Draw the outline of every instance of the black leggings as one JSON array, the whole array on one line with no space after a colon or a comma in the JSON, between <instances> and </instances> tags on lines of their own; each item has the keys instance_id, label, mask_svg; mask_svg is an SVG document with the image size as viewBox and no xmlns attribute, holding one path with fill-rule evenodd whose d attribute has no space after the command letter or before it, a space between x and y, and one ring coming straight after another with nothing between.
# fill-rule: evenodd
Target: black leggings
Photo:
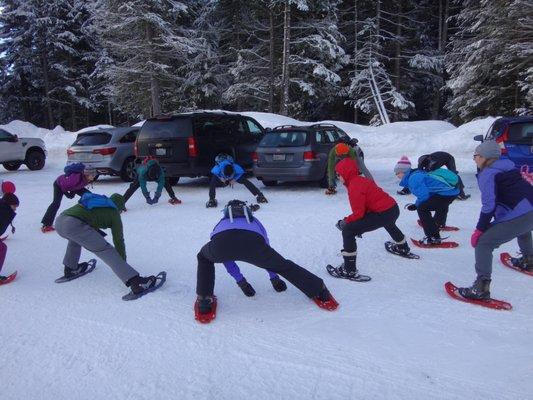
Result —
<instances>
[{"instance_id":1,"label":"black leggings","mask_svg":"<svg viewBox=\"0 0 533 400\"><path fill-rule=\"evenodd\" d=\"M126 192L124 194L124 198L125 204L133 194L139 189L140 185L138 179L135 179L130 185ZM175 194L168 178L165 178L165 182L164 187L166 190L168 194L171 199L176 199Z\"/></svg>"},{"instance_id":2,"label":"black leggings","mask_svg":"<svg viewBox=\"0 0 533 400\"><path fill-rule=\"evenodd\" d=\"M41 223L45 226L52 226L58 210L59 210L61 203L64 194L61 189L56 180L53 185L53 200L47 209L42 219ZM89 192L87 189L83 188L73 193L81 197L84 193Z\"/></svg>"},{"instance_id":3,"label":"black leggings","mask_svg":"<svg viewBox=\"0 0 533 400\"><path fill-rule=\"evenodd\" d=\"M223 187L229 185L223 182L218 176L212 175L210 182L209 195L209 199L215 199L216 195L216 187ZM259 195L261 193L259 189L251 182L242 175L236 182L242 184L255 196Z\"/></svg>"},{"instance_id":4,"label":"black leggings","mask_svg":"<svg viewBox=\"0 0 533 400\"><path fill-rule=\"evenodd\" d=\"M198 261L197 278L197 294L201 296L209 296L213 295L215 280L215 272L214 263L222 263L226 261L243 261L278 274L286 279L309 297L315 297L322 290L324 283L320 278L291 261L284 258L266 243L263 237L257 233L245 230L233 229L216 234L200 251L197 256Z\"/></svg>"},{"instance_id":5,"label":"black leggings","mask_svg":"<svg viewBox=\"0 0 533 400\"><path fill-rule=\"evenodd\" d=\"M450 204L452 203L456 196L443 196L435 194L426 201L420 204L417 209L418 215L422 223L425 235L429 237L440 237L439 228L446 225L447 216ZM430 212L435 211L434 217Z\"/></svg>"},{"instance_id":6,"label":"black leggings","mask_svg":"<svg viewBox=\"0 0 533 400\"><path fill-rule=\"evenodd\" d=\"M363 233L373 231L379 228L384 227L395 242L399 242L404 241L405 237L401 230L395 225L400 213L398 205L396 203L392 208L380 213L368 213L361 219L347 224L342 231L344 252L353 252L357 250L356 237L363 234Z\"/></svg>"}]
</instances>

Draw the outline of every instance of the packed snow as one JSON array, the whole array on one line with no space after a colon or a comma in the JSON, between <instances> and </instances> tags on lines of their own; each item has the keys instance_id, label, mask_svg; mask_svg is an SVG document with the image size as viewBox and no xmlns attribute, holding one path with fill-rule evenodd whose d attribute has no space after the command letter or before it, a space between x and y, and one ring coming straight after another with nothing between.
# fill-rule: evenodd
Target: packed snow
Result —
<instances>
[{"instance_id":1,"label":"packed snow","mask_svg":"<svg viewBox=\"0 0 533 400\"><path fill-rule=\"evenodd\" d=\"M487 118L456 128L443 121L403 122L375 128L344 123L341 127L360 140L368 165L379 185L396 198L402 210L398 225L408 237L423 237L414 213L402 209L413 197L396 195L398 181L391 171L400 155L408 155L414 163L421 153L445 149L458 157L461 175L472 199L451 204L448 223L461 229L449 235L461 245L456 250L413 249L422 259L410 261L387 253L382 244L389 239L384 229L365 234L359 241L358 269L374 278L367 284L331 278L325 271L326 263L340 263L341 236L334 223L350 212L344 187L336 196L327 196L315 184L285 184L267 188L254 180L269 200L256 214L268 230L272 246L285 256L321 277L341 305L335 313L322 310L291 285L285 293L275 293L265 271L240 262L242 272L257 291L256 297L246 298L222 265L217 265L216 293L219 301L218 316L210 325L198 325L193 315L196 279L196 254L221 216L220 209L206 209L207 179L182 179L175 189L183 204L170 206L165 191L158 205L148 206L139 192L128 202L128 212L122 215L128 260L142 275L168 271L167 283L159 290L131 303L120 300L127 289L100 260L94 272L78 280L58 285L53 280L63 274L62 259L67 243L55 233L41 234L40 220L52 198L52 182L62 171L66 157L64 150L75 136L58 128L49 133L16 120L7 126L13 133L43 137L51 153L43 171L0 171L0 178L14 181L21 203L14 224L18 230L7 239L8 252L3 274L18 270L17 281L0 288L3 307L0 340L4 349L0 366L1 400L188 399L443 399L524 400L532 398L533 279L501 266L495 258L492 296L513 303L513 311L497 311L455 301L446 295L443 285L448 279L461 286L474 281L473 250L468 242L481 206L475 179L475 166L471 158L474 135L484 133L494 118ZM95 183L91 190L102 194L123 193L129 185L110 176ZM243 186L216 190L220 205L232 199L254 200ZM287 118L265 113L247 113L266 126L291 123ZM518 246L510 242L497 251L515 252ZM64 199L61 210L75 204L75 200ZM85 250L81 259L93 258Z\"/></svg>"}]
</instances>

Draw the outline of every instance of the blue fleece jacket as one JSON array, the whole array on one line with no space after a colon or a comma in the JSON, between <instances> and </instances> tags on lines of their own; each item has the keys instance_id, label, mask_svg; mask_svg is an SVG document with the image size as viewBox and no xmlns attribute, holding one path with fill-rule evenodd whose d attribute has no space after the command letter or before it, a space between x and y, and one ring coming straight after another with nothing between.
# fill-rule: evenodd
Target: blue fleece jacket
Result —
<instances>
[{"instance_id":1,"label":"blue fleece jacket","mask_svg":"<svg viewBox=\"0 0 533 400\"><path fill-rule=\"evenodd\" d=\"M403 178L400 182L400 186L404 187L408 187L411 192L417 197L415 204L417 207L429 199L433 195L437 194L443 196L457 196L460 191L458 188L451 186L440 180L433 177L427 172L420 170L408 170L405 174Z\"/></svg>"},{"instance_id":2,"label":"blue fleece jacket","mask_svg":"<svg viewBox=\"0 0 533 400\"><path fill-rule=\"evenodd\" d=\"M212 174L225 181L229 180L233 180L237 181L239 179L243 176L244 172L243 168L239 165L228 160L225 160L220 163L214 166L211 171ZM234 174L231 176L225 176L223 172L225 165L233 165L234 170Z\"/></svg>"}]
</instances>

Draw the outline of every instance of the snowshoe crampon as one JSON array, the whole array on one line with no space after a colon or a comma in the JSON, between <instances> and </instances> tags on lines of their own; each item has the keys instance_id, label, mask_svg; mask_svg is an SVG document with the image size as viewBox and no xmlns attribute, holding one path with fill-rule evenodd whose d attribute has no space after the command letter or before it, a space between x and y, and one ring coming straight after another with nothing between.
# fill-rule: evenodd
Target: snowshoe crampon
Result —
<instances>
[{"instance_id":1,"label":"snowshoe crampon","mask_svg":"<svg viewBox=\"0 0 533 400\"><path fill-rule=\"evenodd\" d=\"M385 249L392 254L397 255L404 258L411 259L420 259L420 256L411 252L407 253L401 253L394 250L394 247L395 243L388 241L383 245L385 245Z\"/></svg>"},{"instance_id":2,"label":"snowshoe crampon","mask_svg":"<svg viewBox=\"0 0 533 400\"><path fill-rule=\"evenodd\" d=\"M521 268L513 263L513 257L508 253L501 253L500 255L500 259L503 265L507 267L525 274L531 276L533 276L533 271L528 271L524 269Z\"/></svg>"},{"instance_id":3,"label":"snowshoe crampon","mask_svg":"<svg viewBox=\"0 0 533 400\"><path fill-rule=\"evenodd\" d=\"M96 263L96 259L92 259L87 262L88 266L86 270L80 273L67 276L66 275L59 278L54 281L57 283L62 283L77 279L78 278L83 276L91 272L95 269Z\"/></svg>"},{"instance_id":4,"label":"snowshoe crampon","mask_svg":"<svg viewBox=\"0 0 533 400\"><path fill-rule=\"evenodd\" d=\"M462 296L460 294L457 287L451 282L447 282L445 285L445 289L448 294L453 298L457 300L478 305L489 308L500 310L511 310L513 306L509 303L504 301L494 299L480 300L469 299Z\"/></svg>"},{"instance_id":5,"label":"snowshoe crampon","mask_svg":"<svg viewBox=\"0 0 533 400\"><path fill-rule=\"evenodd\" d=\"M199 306L199 299L196 299L194 306L195 320L196 320L201 323L205 324L209 323L216 318L217 304L217 297L212 295L211 311L207 313L200 313Z\"/></svg>"},{"instance_id":6,"label":"snowshoe crampon","mask_svg":"<svg viewBox=\"0 0 533 400\"><path fill-rule=\"evenodd\" d=\"M165 271L161 271L158 275L155 276L156 281L154 285L150 287L146 288L146 289L139 293L135 293L132 291L126 295L122 296L122 300L127 301L134 300L139 298L160 288L165 283L166 279L166 273Z\"/></svg>"},{"instance_id":7,"label":"snowshoe crampon","mask_svg":"<svg viewBox=\"0 0 533 400\"><path fill-rule=\"evenodd\" d=\"M1 280L0 281L0 285L3 285L8 284L15 280L15 279L17 275L17 271L16 271L5 277L5 279Z\"/></svg>"}]
</instances>

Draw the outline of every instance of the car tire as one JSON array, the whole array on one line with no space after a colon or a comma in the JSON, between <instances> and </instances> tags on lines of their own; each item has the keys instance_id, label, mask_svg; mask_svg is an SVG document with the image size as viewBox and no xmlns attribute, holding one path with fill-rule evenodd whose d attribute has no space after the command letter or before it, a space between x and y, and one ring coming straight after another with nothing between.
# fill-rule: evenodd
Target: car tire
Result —
<instances>
[{"instance_id":1,"label":"car tire","mask_svg":"<svg viewBox=\"0 0 533 400\"><path fill-rule=\"evenodd\" d=\"M39 151L33 150L28 152L26 156L25 163L28 168L29 169L33 171L37 170L41 170L44 167L46 158L44 154Z\"/></svg>"},{"instance_id":2,"label":"car tire","mask_svg":"<svg viewBox=\"0 0 533 400\"><path fill-rule=\"evenodd\" d=\"M120 178L125 182L130 182L134 181L137 177L135 159L135 157L128 157L124 162L120 172Z\"/></svg>"},{"instance_id":3,"label":"car tire","mask_svg":"<svg viewBox=\"0 0 533 400\"><path fill-rule=\"evenodd\" d=\"M22 164L21 162L6 162L2 164L6 170L11 171L15 171L19 169Z\"/></svg>"},{"instance_id":4,"label":"car tire","mask_svg":"<svg viewBox=\"0 0 533 400\"><path fill-rule=\"evenodd\" d=\"M170 177L168 178L167 178L171 186L173 186L177 185L180 179L180 177Z\"/></svg>"},{"instance_id":5,"label":"car tire","mask_svg":"<svg viewBox=\"0 0 533 400\"><path fill-rule=\"evenodd\" d=\"M277 180L263 180L262 182L264 186L270 187L275 186L279 183L278 182Z\"/></svg>"}]
</instances>

